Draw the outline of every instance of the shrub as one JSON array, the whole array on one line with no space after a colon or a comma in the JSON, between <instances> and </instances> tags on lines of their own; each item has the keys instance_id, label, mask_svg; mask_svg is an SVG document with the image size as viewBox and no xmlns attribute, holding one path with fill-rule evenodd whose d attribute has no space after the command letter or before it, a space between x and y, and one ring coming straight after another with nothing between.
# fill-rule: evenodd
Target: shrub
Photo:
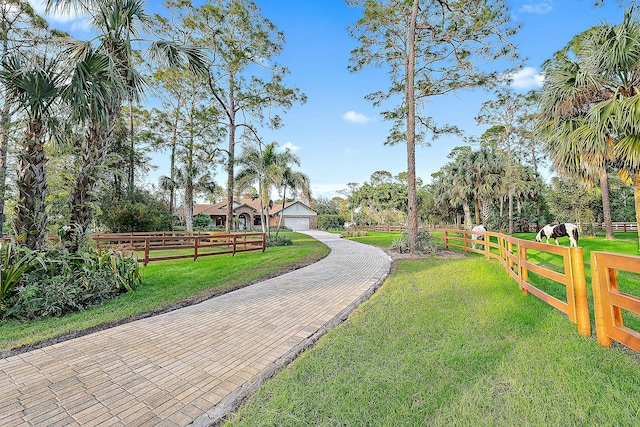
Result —
<instances>
[{"instance_id":1,"label":"shrub","mask_svg":"<svg viewBox=\"0 0 640 427\"><path fill-rule=\"evenodd\" d=\"M358 237L367 236L369 235L368 231L364 230L344 230L346 231L342 232L340 236L344 238L345 237Z\"/></svg>"},{"instance_id":2,"label":"shrub","mask_svg":"<svg viewBox=\"0 0 640 427\"><path fill-rule=\"evenodd\" d=\"M198 214L193 216L193 224L194 228L202 229L206 227L208 227L211 222L211 218L207 215L202 214Z\"/></svg>"},{"instance_id":3,"label":"shrub","mask_svg":"<svg viewBox=\"0 0 640 427\"><path fill-rule=\"evenodd\" d=\"M41 263L32 263L31 268L22 275L20 282L7 297L1 317L6 318L31 319L48 316L61 316L69 312L81 310L97 305L122 293L133 290L142 280L141 270L137 261L132 255L110 251L89 249L80 254L70 254L60 250L52 250L41 255Z\"/></svg>"},{"instance_id":4,"label":"shrub","mask_svg":"<svg viewBox=\"0 0 640 427\"><path fill-rule=\"evenodd\" d=\"M148 192L140 190L134 194L134 200L127 198L122 199L113 196L104 198L101 204L101 212L95 217L99 224L104 227L110 232L159 231L171 230L174 219L165 203L157 199Z\"/></svg>"},{"instance_id":5,"label":"shrub","mask_svg":"<svg viewBox=\"0 0 640 427\"><path fill-rule=\"evenodd\" d=\"M345 221L343 217L336 215L325 214L323 215L318 215L317 218L318 229L323 230L330 230L343 229Z\"/></svg>"},{"instance_id":6,"label":"shrub","mask_svg":"<svg viewBox=\"0 0 640 427\"><path fill-rule=\"evenodd\" d=\"M276 236L271 236L266 239L266 245L267 247L288 246L293 244L293 242L290 237L285 236L281 236L275 237Z\"/></svg>"},{"instance_id":7,"label":"shrub","mask_svg":"<svg viewBox=\"0 0 640 427\"><path fill-rule=\"evenodd\" d=\"M4 300L11 294L14 289L20 285L23 275L31 268L31 264L35 257L25 253L21 254L16 250L10 242L0 243L0 313L2 313L2 308Z\"/></svg>"},{"instance_id":8,"label":"shrub","mask_svg":"<svg viewBox=\"0 0 640 427\"><path fill-rule=\"evenodd\" d=\"M426 229L419 229L417 239L418 237L418 245L417 250L422 253L435 254L438 250L438 244L434 241L432 241L429 231ZM408 234L405 232L403 232L402 236L396 239L392 243L391 248L401 253L405 253L409 252Z\"/></svg>"}]
</instances>

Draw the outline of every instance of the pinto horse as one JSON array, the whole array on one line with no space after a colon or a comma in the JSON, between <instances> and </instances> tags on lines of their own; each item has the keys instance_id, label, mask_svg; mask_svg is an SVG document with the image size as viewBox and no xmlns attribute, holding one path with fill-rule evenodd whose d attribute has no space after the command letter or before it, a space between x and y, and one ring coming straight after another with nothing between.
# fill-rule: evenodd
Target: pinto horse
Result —
<instances>
[{"instance_id":1,"label":"pinto horse","mask_svg":"<svg viewBox=\"0 0 640 427\"><path fill-rule=\"evenodd\" d=\"M543 227L537 234L535 240L537 242L542 242L542 238L546 238L546 243L548 244L551 238L555 239L556 245L559 245L558 238L563 237L569 237L570 243L570 247L578 247L578 229L576 225L571 223L562 223L555 225L549 224Z\"/></svg>"},{"instance_id":2,"label":"pinto horse","mask_svg":"<svg viewBox=\"0 0 640 427\"><path fill-rule=\"evenodd\" d=\"M475 240L484 240L484 235L482 234L473 234L471 235L472 243L472 248L476 250L476 245ZM474 232L486 232L487 230L485 226L481 224L473 227L471 231Z\"/></svg>"}]
</instances>

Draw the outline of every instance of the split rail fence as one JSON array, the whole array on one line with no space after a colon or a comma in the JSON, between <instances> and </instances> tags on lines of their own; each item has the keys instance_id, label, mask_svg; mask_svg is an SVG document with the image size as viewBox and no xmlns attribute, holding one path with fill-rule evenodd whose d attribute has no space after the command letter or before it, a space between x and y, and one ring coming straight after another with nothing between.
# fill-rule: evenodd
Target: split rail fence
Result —
<instances>
[{"instance_id":1,"label":"split rail fence","mask_svg":"<svg viewBox=\"0 0 640 427\"><path fill-rule=\"evenodd\" d=\"M439 228L431 232L432 238L441 240L446 249L460 249L466 253L473 252L484 255L488 259L496 259L501 262L509 276L517 283L521 291L526 295L532 294L567 315L568 319L577 325L578 333L583 336L591 336L591 320L588 300L583 249L541 243L517 238L494 232L476 232L447 228ZM591 267L594 315L598 342L603 346L611 346L614 340L640 353L640 333L625 325L625 312L640 317L640 298L620 290L619 272L640 274L640 257L613 253L591 251ZM530 261L529 256L531 250L550 255L556 260L544 265ZM561 295L551 295L547 281L559 283L564 289ZM483 237L483 240L471 238L473 234ZM380 231L388 231L382 225Z\"/></svg>"},{"instance_id":2,"label":"split rail fence","mask_svg":"<svg viewBox=\"0 0 640 427\"><path fill-rule=\"evenodd\" d=\"M261 232L239 233L211 232L149 232L147 233L96 233L91 236L98 248L108 247L123 251L129 251L138 254L138 261L146 265L152 261L192 258L196 260L200 257L227 254L235 254L239 252L266 250L266 234Z\"/></svg>"},{"instance_id":3,"label":"split rail fence","mask_svg":"<svg viewBox=\"0 0 640 427\"><path fill-rule=\"evenodd\" d=\"M488 232L475 232L453 229L439 229L439 233L432 233L432 238L441 239L446 249L455 248L485 255L487 259L498 259L503 265L508 273L517 283L524 294L532 294L559 310L567 314L569 320L576 324L579 334L585 336L591 335L591 325L586 283L585 266L582 247L575 248L535 242L511 237L500 233ZM624 312L640 317L640 298L620 290L620 272L640 274L640 257L606 252L591 251L591 262L592 284L594 313L598 342L603 346L611 346L614 340L640 353L640 332L625 326ZM553 296L541 289L540 280L530 280L530 273L535 273L539 276L561 284L565 287L564 299ZM529 249L561 257L561 261L555 269L528 261ZM471 238L473 234L483 237L483 240Z\"/></svg>"}]
</instances>

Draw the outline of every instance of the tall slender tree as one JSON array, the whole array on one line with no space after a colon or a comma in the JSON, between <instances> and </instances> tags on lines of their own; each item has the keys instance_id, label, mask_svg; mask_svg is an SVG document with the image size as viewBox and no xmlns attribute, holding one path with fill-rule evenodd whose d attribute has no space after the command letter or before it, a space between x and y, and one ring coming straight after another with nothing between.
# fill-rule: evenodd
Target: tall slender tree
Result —
<instances>
[{"instance_id":1,"label":"tall slender tree","mask_svg":"<svg viewBox=\"0 0 640 427\"><path fill-rule=\"evenodd\" d=\"M182 25L193 33L193 41L208 52L208 88L224 118L228 142L226 167L227 177L227 202L226 229L230 232L233 226L233 203L234 195L236 146L243 132L256 139L258 126L277 128L283 125L279 114L288 109L296 102L305 102L306 98L297 87L288 87L284 80L289 71L274 60L282 51L284 44L284 36L273 23L264 17L256 4L249 0L208 0L203 6L195 7L190 0L179 1Z\"/></svg>"},{"instance_id":2,"label":"tall slender tree","mask_svg":"<svg viewBox=\"0 0 640 427\"><path fill-rule=\"evenodd\" d=\"M397 96L403 97L401 104L392 110L383 112L383 118L394 121L394 126L387 140L388 145L403 142L407 144L408 209L407 224L410 251L415 253L417 246L417 207L415 161L415 145L423 141L423 131L430 132L433 139L444 133L458 132L455 126L438 126L432 118L424 115L421 107L429 100L456 90L488 85L498 80L498 73L478 66L478 61L494 61L506 57L515 58L515 48L508 40L517 30L509 24L508 4L501 0L414 0L410 1L392 0L347 0L347 5L363 8L363 16L351 29L352 35L361 45L352 51L350 70L359 71L370 65L384 67L389 71L390 87L387 91L374 92L366 97L378 105Z\"/></svg>"}]
</instances>

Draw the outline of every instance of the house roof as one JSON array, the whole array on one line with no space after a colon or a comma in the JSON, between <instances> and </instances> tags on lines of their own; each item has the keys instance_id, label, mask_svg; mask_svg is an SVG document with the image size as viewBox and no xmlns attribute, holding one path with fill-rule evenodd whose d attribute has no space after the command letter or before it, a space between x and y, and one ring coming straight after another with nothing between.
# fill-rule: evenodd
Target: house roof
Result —
<instances>
[{"instance_id":1,"label":"house roof","mask_svg":"<svg viewBox=\"0 0 640 427\"><path fill-rule=\"evenodd\" d=\"M209 215L215 215L222 216L226 215L227 209L227 201L223 201L215 204L195 204L193 214L196 215L200 214ZM240 199L234 199L235 211L243 206L247 206L257 212L260 212L260 201L257 199L247 199L244 198ZM269 214L273 215L279 213L282 209L282 204L274 204ZM295 204L299 204L313 211L313 210L303 203L298 201L285 203L285 210L289 207Z\"/></svg>"},{"instance_id":2,"label":"house roof","mask_svg":"<svg viewBox=\"0 0 640 427\"><path fill-rule=\"evenodd\" d=\"M316 211L314 210L305 204L299 201L294 201L292 202L285 203L284 210L285 210L291 206L297 204L301 205L310 210L314 212ZM283 210L282 205L281 203L277 204L274 204L273 208L270 211L271 214L276 214Z\"/></svg>"}]
</instances>

